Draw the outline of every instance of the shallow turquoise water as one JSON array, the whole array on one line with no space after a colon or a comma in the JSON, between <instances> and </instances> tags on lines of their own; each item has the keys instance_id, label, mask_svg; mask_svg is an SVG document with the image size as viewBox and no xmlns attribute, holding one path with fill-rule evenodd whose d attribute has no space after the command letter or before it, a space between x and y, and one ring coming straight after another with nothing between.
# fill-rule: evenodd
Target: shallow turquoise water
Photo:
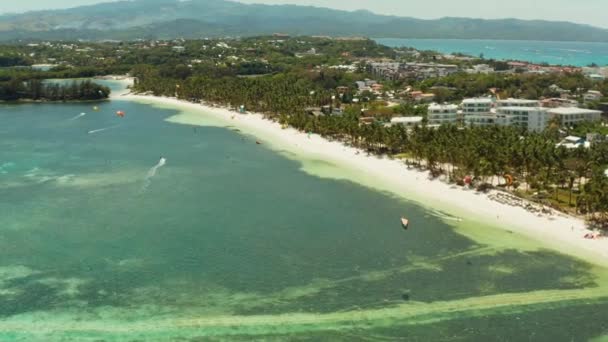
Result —
<instances>
[{"instance_id":1,"label":"shallow turquoise water","mask_svg":"<svg viewBox=\"0 0 608 342\"><path fill-rule=\"evenodd\" d=\"M0 113L0 340L105 340L238 339L342 339L386 336L420 339L487 340L488 333L504 336L545 336L562 324L555 316L568 317L580 327L562 340L597 337L608 331L605 321L588 325L588 317L608 310L601 274L590 265L543 249L501 248L457 234L451 226L423 208L355 183L318 178L302 172L300 163L255 143L255 138L227 128L180 125L163 121L178 112L126 101L100 102L101 111L94 112L91 104L44 104L2 105ZM415 223L414 229L404 232L397 221L404 213ZM530 314L538 324L517 325L514 318ZM475 222L463 222L464 228L491 229ZM168 162L150 174L162 155ZM476 328L465 333L457 332L464 325ZM118 109L128 114L122 119L113 115Z\"/></svg>"},{"instance_id":2,"label":"shallow turquoise water","mask_svg":"<svg viewBox=\"0 0 608 342\"><path fill-rule=\"evenodd\" d=\"M547 63L561 65L585 66L595 63L603 66L608 64L608 43L578 42L518 41L514 40L438 39L403 39L384 38L375 40L384 45L395 47L413 47L420 50L432 50L447 54L452 53L462 53L474 56L484 54L485 58L491 58L501 60L517 60L538 63Z\"/></svg>"}]
</instances>

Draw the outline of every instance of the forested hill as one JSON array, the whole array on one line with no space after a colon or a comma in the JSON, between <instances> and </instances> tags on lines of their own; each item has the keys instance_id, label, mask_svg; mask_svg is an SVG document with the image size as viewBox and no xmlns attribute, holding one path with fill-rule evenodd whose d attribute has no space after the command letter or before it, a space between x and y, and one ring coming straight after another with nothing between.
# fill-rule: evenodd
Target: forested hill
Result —
<instances>
[{"instance_id":1,"label":"forested hill","mask_svg":"<svg viewBox=\"0 0 608 342\"><path fill-rule=\"evenodd\" d=\"M295 35L359 36L405 38L463 38L525 40L587 41L608 42L608 30L585 25L562 22L515 20L517 19L487 20L460 18L445 18L434 20L423 20L413 18L377 15L368 11L349 12L308 6L282 5L253 5L223 0L134 0L107 3L62 10L29 12L22 14L0 16L0 40L31 39L69 40L74 39L119 39L126 40L142 38L194 38L230 35L235 36L259 35L280 32Z\"/></svg>"}]
</instances>

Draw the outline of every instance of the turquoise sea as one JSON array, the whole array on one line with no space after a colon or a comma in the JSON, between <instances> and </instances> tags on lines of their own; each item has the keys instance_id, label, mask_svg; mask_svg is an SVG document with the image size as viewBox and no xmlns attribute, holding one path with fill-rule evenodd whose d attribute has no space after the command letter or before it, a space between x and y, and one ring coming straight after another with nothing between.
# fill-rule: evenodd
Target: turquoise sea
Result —
<instances>
[{"instance_id":1,"label":"turquoise sea","mask_svg":"<svg viewBox=\"0 0 608 342\"><path fill-rule=\"evenodd\" d=\"M456 52L476 56L483 54L485 58L491 58L501 60L516 60L537 63L546 63L558 65L586 66L594 63L601 66L608 65L608 43L580 42L527 41L508 40L444 39L403 39L384 38L375 39L378 43L393 47L411 47L421 50L432 50L447 54Z\"/></svg>"},{"instance_id":2,"label":"turquoise sea","mask_svg":"<svg viewBox=\"0 0 608 342\"><path fill-rule=\"evenodd\" d=\"M209 124L205 116L180 109L127 101L114 100L97 104L101 111L92 111L93 104L0 104L0 341L285 341L575 341L600 340L608 335L608 272L602 268L542 248L538 243L482 222L451 220L453 213L439 212L380 191L361 182L336 179L354 172L330 161L295 156L270 142L225 125ZM406 212L414 226L407 232L400 227L398 218ZM123 120L113 115L118 109L127 112Z\"/></svg>"}]
</instances>

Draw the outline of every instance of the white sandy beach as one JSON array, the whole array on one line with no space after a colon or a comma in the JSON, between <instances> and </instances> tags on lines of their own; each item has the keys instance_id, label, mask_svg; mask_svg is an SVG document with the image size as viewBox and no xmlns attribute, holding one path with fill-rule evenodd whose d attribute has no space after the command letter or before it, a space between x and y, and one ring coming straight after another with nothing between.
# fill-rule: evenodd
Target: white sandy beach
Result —
<instances>
[{"instance_id":1,"label":"white sandy beach","mask_svg":"<svg viewBox=\"0 0 608 342\"><path fill-rule=\"evenodd\" d=\"M237 128L257 137L265 145L277 150L285 150L303 158L327 161L356 172L360 176L350 180L369 186L377 187L384 191L389 191L399 196L419 203L429 208L439 209L458 216L482 221L539 241L548 248L585 259L598 264L608 266L608 239L593 240L585 239L584 235L589 232L581 219L564 215L538 216L522 208L499 203L489 198L489 194L483 194L448 184L438 180L430 180L427 173L407 168L401 161L367 155L363 152L338 142L333 142L316 135L311 137L292 128L282 129L279 124L265 119L259 114L251 114L241 115L227 109L191 103L171 98L137 95L125 95L120 98L179 108L202 120L188 120L182 123L204 124L206 118ZM372 185L366 180L373 179ZM414 230L417 223L412 222Z\"/></svg>"}]
</instances>

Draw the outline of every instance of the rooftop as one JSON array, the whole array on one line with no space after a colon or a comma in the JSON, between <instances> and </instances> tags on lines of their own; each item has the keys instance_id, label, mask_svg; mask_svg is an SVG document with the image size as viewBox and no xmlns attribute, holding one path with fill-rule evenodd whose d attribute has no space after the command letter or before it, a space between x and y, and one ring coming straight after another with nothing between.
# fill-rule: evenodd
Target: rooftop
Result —
<instances>
[{"instance_id":1,"label":"rooftop","mask_svg":"<svg viewBox=\"0 0 608 342\"><path fill-rule=\"evenodd\" d=\"M536 106L504 106L499 108L499 110L516 111L546 111L549 109L548 108Z\"/></svg>"},{"instance_id":2,"label":"rooftop","mask_svg":"<svg viewBox=\"0 0 608 342\"><path fill-rule=\"evenodd\" d=\"M423 118L424 117L418 116L413 116L411 117L394 117L391 119L391 123L395 124L396 123L418 123L422 122Z\"/></svg>"},{"instance_id":3,"label":"rooftop","mask_svg":"<svg viewBox=\"0 0 608 342\"><path fill-rule=\"evenodd\" d=\"M485 103L490 104L494 101L490 98L467 98L469 99L464 99L463 102L464 104L471 103Z\"/></svg>"},{"instance_id":4,"label":"rooftop","mask_svg":"<svg viewBox=\"0 0 608 342\"><path fill-rule=\"evenodd\" d=\"M528 104L532 104L540 102L537 100L519 99L511 98L506 99L498 100L498 103L513 103Z\"/></svg>"},{"instance_id":5,"label":"rooftop","mask_svg":"<svg viewBox=\"0 0 608 342\"><path fill-rule=\"evenodd\" d=\"M557 115L564 115L585 114L601 114L602 112L597 110L593 110L581 108L573 107L558 107L556 108L552 108L548 110L549 113Z\"/></svg>"},{"instance_id":6,"label":"rooftop","mask_svg":"<svg viewBox=\"0 0 608 342\"><path fill-rule=\"evenodd\" d=\"M458 106L454 104L440 104L434 103L429 106L429 110L457 110L458 108Z\"/></svg>"}]
</instances>

